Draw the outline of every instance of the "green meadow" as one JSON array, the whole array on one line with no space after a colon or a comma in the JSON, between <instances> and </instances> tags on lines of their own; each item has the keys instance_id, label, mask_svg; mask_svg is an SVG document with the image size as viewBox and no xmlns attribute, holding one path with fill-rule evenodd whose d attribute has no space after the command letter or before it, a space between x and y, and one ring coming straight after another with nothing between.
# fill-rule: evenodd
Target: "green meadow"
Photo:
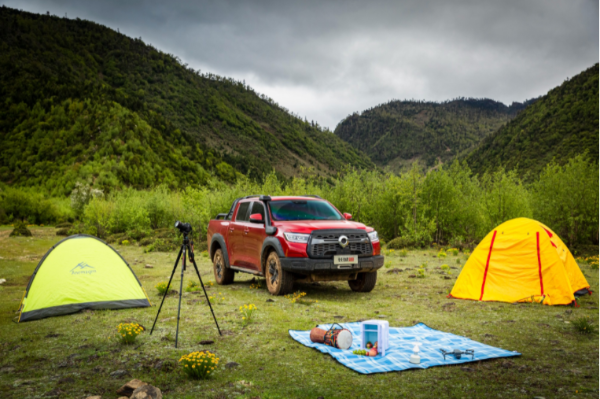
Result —
<instances>
[{"instance_id":1,"label":"green meadow","mask_svg":"<svg viewBox=\"0 0 600 399\"><path fill-rule=\"evenodd\" d=\"M103 399L118 398L117 389L134 377L160 388L165 398L286 398L398 397L417 398L448 397L549 398L598 397L598 333L580 334L573 324L582 317L590 317L593 325L598 326L598 270L582 260L580 265L595 295L582 297L579 308L533 304L489 303L446 299L468 256L460 252L441 259L436 256L439 248L387 252L386 267L380 270L376 289L368 294L352 293L345 282L296 284L296 290L306 293L305 303L293 303L287 298L269 296L262 280L243 274L236 274L235 283L229 286L216 286L207 253L197 252L196 259L209 296L217 297L214 310L224 334L219 337L202 292L185 290L189 282L198 280L191 268L184 273L179 348L174 347L178 295L167 295L154 335L148 334L161 299L155 286L170 276L177 252L144 252L144 246L113 244L130 264L145 288L154 306L140 309L89 311L19 324L15 322L20 301L29 278L44 253L59 240L54 227L32 227L33 238L9 238L10 226L0 229L0 277L8 280L0 286L0 398L83 398L101 394ZM406 327L421 322L433 328L460 335L501 348L520 352L523 356L451 366L362 376L327 356L291 340L287 329L309 329L320 323L348 322L377 317L388 320L393 327ZM216 370L207 380L189 380L177 362L183 354L208 349L221 359ZM147 329L130 345L121 344L116 336L118 324L133 322L143 325ZM251 323L243 327L239 306L254 304L257 310ZM180 290L179 268L170 289ZM229 362L238 363L233 367L224 367Z\"/></svg>"}]
</instances>

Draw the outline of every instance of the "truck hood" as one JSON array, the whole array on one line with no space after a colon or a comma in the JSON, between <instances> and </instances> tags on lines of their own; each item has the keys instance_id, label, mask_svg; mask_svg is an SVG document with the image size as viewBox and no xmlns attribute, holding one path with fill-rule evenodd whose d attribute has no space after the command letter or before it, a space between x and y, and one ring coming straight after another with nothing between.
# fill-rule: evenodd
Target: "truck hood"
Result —
<instances>
[{"instance_id":1,"label":"truck hood","mask_svg":"<svg viewBox=\"0 0 600 399\"><path fill-rule=\"evenodd\" d=\"M357 229L371 231L374 229L368 227L361 223L347 220L324 220L320 221L295 221L273 222L272 225L283 231L288 232L304 233L308 234L315 230L328 229Z\"/></svg>"}]
</instances>

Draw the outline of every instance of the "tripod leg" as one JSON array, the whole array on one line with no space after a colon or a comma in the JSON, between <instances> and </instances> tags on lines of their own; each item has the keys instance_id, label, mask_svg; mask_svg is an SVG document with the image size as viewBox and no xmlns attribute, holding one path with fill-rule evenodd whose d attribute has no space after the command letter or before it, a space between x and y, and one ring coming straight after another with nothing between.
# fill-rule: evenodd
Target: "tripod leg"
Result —
<instances>
[{"instance_id":1,"label":"tripod leg","mask_svg":"<svg viewBox=\"0 0 600 399\"><path fill-rule=\"evenodd\" d=\"M178 344L178 336L180 317L181 303L182 297L183 283L184 275L184 271L186 267L186 245L184 244L182 248L183 250L183 262L181 270L181 276L180 285L179 298L178 309L177 322L176 335L175 344L175 348L177 348Z\"/></svg>"},{"instance_id":2,"label":"tripod leg","mask_svg":"<svg viewBox=\"0 0 600 399\"><path fill-rule=\"evenodd\" d=\"M211 304L206 292L203 282L196 264L195 259L192 248L187 248L190 252L191 257L190 258L192 262L200 282L210 309L217 328L220 336L222 336L222 334L215 315Z\"/></svg>"},{"instance_id":3,"label":"tripod leg","mask_svg":"<svg viewBox=\"0 0 600 399\"><path fill-rule=\"evenodd\" d=\"M184 247L183 244L179 252L176 260L167 286L166 291L163 297L153 324L150 334L151 335L153 331L157 321L157 319L159 315L166 297L172 280L180 258Z\"/></svg>"}]
</instances>

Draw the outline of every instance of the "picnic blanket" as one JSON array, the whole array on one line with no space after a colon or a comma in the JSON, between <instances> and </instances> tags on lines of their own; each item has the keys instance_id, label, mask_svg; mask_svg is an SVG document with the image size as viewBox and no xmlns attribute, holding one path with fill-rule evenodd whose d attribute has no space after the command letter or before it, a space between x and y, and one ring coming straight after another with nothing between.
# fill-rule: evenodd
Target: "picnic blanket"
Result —
<instances>
[{"instance_id":1,"label":"picnic blanket","mask_svg":"<svg viewBox=\"0 0 600 399\"><path fill-rule=\"evenodd\" d=\"M373 357L354 355L352 351L360 348L360 322L342 323L342 327L346 328L352 333L353 341L350 350L342 350L322 344L311 342L309 335L311 331L289 330L290 337L304 345L328 354L345 366L361 374L368 374L395 371L402 371L408 369L423 369L436 366L451 365L479 361L494 358L520 356L518 352L505 350L480 343L464 337L433 329L420 322L413 327L399 328L389 328L389 347L384 357L380 355ZM460 360L451 355L447 355L445 360L439 349L450 351L456 349L474 349L474 357L463 355ZM411 364L409 360L416 342L420 343L420 350L421 364ZM317 326L326 330L330 328L330 324Z\"/></svg>"}]
</instances>

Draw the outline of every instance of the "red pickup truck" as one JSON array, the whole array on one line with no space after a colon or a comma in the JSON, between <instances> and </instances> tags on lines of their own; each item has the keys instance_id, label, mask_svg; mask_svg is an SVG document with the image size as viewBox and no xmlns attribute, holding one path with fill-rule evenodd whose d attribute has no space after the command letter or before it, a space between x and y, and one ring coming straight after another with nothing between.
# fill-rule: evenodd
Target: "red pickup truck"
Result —
<instances>
[{"instance_id":1,"label":"red pickup truck","mask_svg":"<svg viewBox=\"0 0 600 399\"><path fill-rule=\"evenodd\" d=\"M384 258L380 253L380 245L377 232L361 223L351 221L351 214L343 214L327 201L317 196L290 196L272 197L264 195L254 195L236 199L227 214L220 214L209 222L207 236L209 252L212 259L216 283L223 285L232 283L236 272L243 272L265 277L268 290L273 295L283 295L293 291L293 282L338 281L347 281L354 292L369 292L376 286L377 270L383 266Z\"/></svg>"}]
</instances>

